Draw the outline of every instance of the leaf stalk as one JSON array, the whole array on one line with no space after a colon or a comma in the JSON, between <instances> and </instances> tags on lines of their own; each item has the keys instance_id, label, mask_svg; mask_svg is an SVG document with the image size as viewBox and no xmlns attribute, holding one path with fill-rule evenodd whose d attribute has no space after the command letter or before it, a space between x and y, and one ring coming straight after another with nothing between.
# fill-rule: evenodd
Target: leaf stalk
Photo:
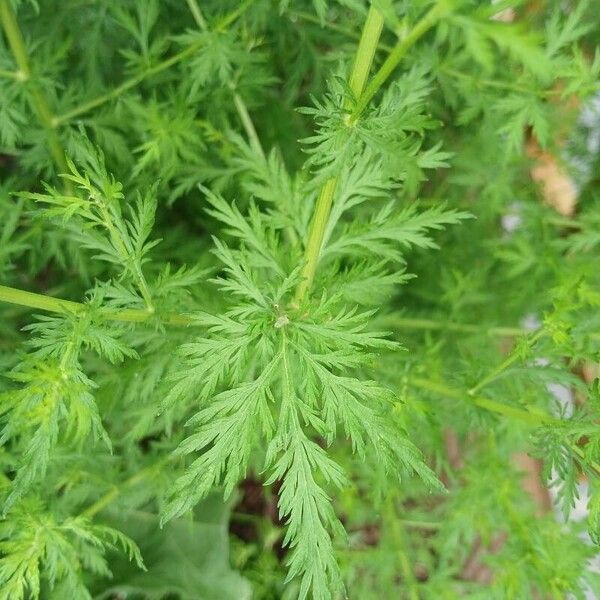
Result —
<instances>
[{"instance_id":1,"label":"leaf stalk","mask_svg":"<svg viewBox=\"0 0 600 600\"><path fill-rule=\"evenodd\" d=\"M204 39L185 48L176 54L141 73L127 80L107 93L82 104L63 114L53 118L52 126L56 128L68 122L97 108L118 97L130 89L134 88L148 78L164 71L182 61L193 54L205 44ZM223 22L219 26L222 30L224 26L228 26L241 16L246 9L250 7L254 0L243 4L224 18ZM198 21L197 15L193 9L191 9L194 17L198 24L203 23L206 27L206 22L200 11L200 21ZM189 0L187 5L190 6Z\"/></svg>"},{"instance_id":2,"label":"leaf stalk","mask_svg":"<svg viewBox=\"0 0 600 600\"><path fill-rule=\"evenodd\" d=\"M0 302L62 314L79 311L87 308L84 303L72 301L0 285ZM484 330L487 334L502 337L522 334L526 332L519 327L492 327L486 328L478 325L466 323L447 323L443 321L398 317L393 319L389 324L384 321L387 326L399 329L428 330L447 330L470 333ZM196 322L191 316L183 314L151 314L147 309L121 309L106 312L108 320L127 322L143 322L157 317L162 324L183 326L192 325ZM600 340L600 332L591 332L590 337L595 340Z\"/></svg>"},{"instance_id":3,"label":"leaf stalk","mask_svg":"<svg viewBox=\"0 0 600 600\"><path fill-rule=\"evenodd\" d=\"M410 378L409 383L415 387L443 396L461 401L467 400L472 404L491 412L516 419L534 426L541 426L546 425L560 427L565 426L565 421L544 413L529 411L487 398L479 396L474 396L468 391L463 391L452 388L443 383L419 377ZM576 443L567 443L570 449L581 461L585 463L585 453ZM600 475L600 464L593 460L588 463L595 472Z\"/></svg>"},{"instance_id":4,"label":"leaf stalk","mask_svg":"<svg viewBox=\"0 0 600 600\"><path fill-rule=\"evenodd\" d=\"M354 122L359 118L372 99L389 77L404 57L410 48L426 33L436 24L439 19L449 12L449 4L445 1L440 0L429 10L421 20L417 22L411 30L405 37L398 41L383 64L373 77L360 97L351 117L351 121Z\"/></svg>"},{"instance_id":5,"label":"leaf stalk","mask_svg":"<svg viewBox=\"0 0 600 600\"><path fill-rule=\"evenodd\" d=\"M313 282L323 241L325 231L337 185L337 176L327 180L321 189L317 200L304 256L305 262L302 272L302 279L297 287L293 304L298 305L302 302ZM365 85L378 44L384 21L382 14L371 4L365 23L355 58L353 68L349 80L349 86L355 97L359 97Z\"/></svg>"},{"instance_id":6,"label":"leaf stalk","mask_svg":"<svg viewBox=\"0 0 600 600\"><path fill-rule=\"evenodd\" d=\"M45 129L49 151L59 172L63 173L68 171L65 152L54 124L55 118L48 102L37 82L31 80L32 73L29 58L24 39L10 0L0 0L0 19L13 57L19 69L16 78L24 82L29 82L29 93L32 106L40 124ZM65 186L71 193L72 187L68 181Z\"/></svg>"},{"instance_id":7,"label":"leaf stalk","mask_svg":"<svg viewBox=\"0 0 600 600\"><path fill-rule=\"evenodd\" d=\"M519 359L519 353L513 350L513 352L507 356L505 360L482 379L474 386L467 392L471 395L475 394L500 376L502 373ZM530 346L531 346L541 339L546 333L543 327L541 327L531 336L528 342Z\"/></svg>"},{"instance_id":8,"label":"leaf stalk","mask_svg":"<svg viewBox=\"0 0 600 600\"><path fill-rule=\"evenodd\" d=\"M0 285L0 302L61 314L77 313L87 308L86 304L45 295ZM123 322L142 322L149 321L157 315L146 309L120 309L118 310L106 310L105 315L108 320ZM158 317L163 324L178 325L189 325L194 323L193 319L185 315L165 314Z\"/></svg>"},{"instance_id":9,"label":"leaf stalk","mask_svg":"<svg viewBox=\"0 0 600 600\"><path fill-rule=\"evenodd\" d=\"M53 122L53 127L58 127L105 104L110 101L118 97L130 89L135 87L146 79L163 71L175 65L194 53L204 45L204 41L192 44L176 54L141 73L127 80L107 93L85 103L61 115L54 117Z\"/></svg>"},{"instance_id":10,"label":"leaf stalk","mask_svg":"<svg viewBox=\"0 0 600 600\"><path fill-rule=\"evenodd\" d=\"M260 157L265 158L264 150L263 149L255 127L243 98L236 92L234 83L230 80L229 85L233 93L234 104L247 135L252 148ZM191 13L199 28L203 31L208 31L209 27L196 0L186 0Z\"/></svg>"}]
</instances>

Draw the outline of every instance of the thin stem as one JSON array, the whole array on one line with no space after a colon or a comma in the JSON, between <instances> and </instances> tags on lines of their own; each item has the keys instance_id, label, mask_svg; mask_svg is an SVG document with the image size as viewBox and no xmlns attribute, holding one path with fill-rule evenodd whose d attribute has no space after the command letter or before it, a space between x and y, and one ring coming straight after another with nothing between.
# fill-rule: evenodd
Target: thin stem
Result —
<instances>
[{"instance_id":1,"label":"thin stem","mask_svg":"<svg viewBox=\"0 0 600 600\"><path fill-rule=\"evenodd\" d=\"M16 305L64 314L85 309L86 305L82 303L71 301L0 285L0 301ZM123 322L145 322L157 316L163 324L185 326L195 324L194 319L184 314L166 314L152 315L147 309L121 309L105 312L106 319ZM393 321L399 327L428 330L435 329L452 329L457 331L468 332L477 331L479 326L468 324L446 324L442 322L423 319L398 318ZM487 333L501 336L508 335L516 335L524 332L520 328L500 327L484 329ZM589 334L592 339L600 339L600 333Z\"/></svg>"},{"instance_id":2,"label":"thin stem","mask_svg":"<svg viewBox=\"0 0 600 600\"><path fill-rule=\"evenodd\" d=\"M551 90L538 90L504 81L498 81L478 78L447 67L441 67L440 72L445 73L449 76L467 81L470 81L476 85L481 86L514 91L526 94L530 94L543 97L549 97L562 94L564 91L555 89Z\"/></svg>"},{"instance_id":3,"label":"thin stem","mask_svg":"<svg viewBox=\"0 0 600 600\"><path fill-rule=\"evenodd\" d=\"M325 184L321 190L319 195L317 201L305 253L305 265L302 272L302 279L297 288L294 300L294 304L299 305L302 301L310 288L314 279L322 243L337 184L337 178L331 178Z\"/></svg>"},{"instance_id":4,"label":"thin stem","mask_svg":"<svg viewBox=\"0 0 600 600\"><path fill-rule=\"evenodd\" d=\"M491 336L507 337L522 335L528 331L519 327L489 326L461 323L449 322L437 320L389 316L391 317L383 317L377 321L384 326L400 330L405 329L426 330L438 330L453 331L467 333L484 333Z\"/></svg>"},{"instance_id":5,"label":"thin stem","mask_svg":"<svg viewBox=\"0 0 600 600\"><path fill-rule=\"evenodd\" d=\"M99 203L100 212L105 226L109 233L114 245L118 250L125 262L129 257L130 253L122 236L115 226L111 215L104 203ZM139 264L135 264L134 274L137 280L138 286L147 307L148 312L154 313L154 307L150 292L144 275Z\"/></svg>"},{"instance_id":6,"label":"thin stem","mask_svg":"<svg viewBox=\"0 0 600 600\"><path fill-rule=\"evenodd\" d=\"M397 317L393 315L379 317L376 322L384 327L401 330L406 329L429 331L454 331L464 333L482 333L489 336L506 337L521 336L530 332L522 327L508 326L489 326L466 323L459 323L440 320L402 317ZM600 332L587 332L589 338L596 341L600 340ZM515 361L517 357L513 357L511 363Z\"/></svg>"},{"instance_id":7,"label":"thin stem","mask_svg":"<svg viewBox=\"0 0 600 600\"><path fill-rule=\"evenodd\" d=\"M467 392L471 395L475 394L500 376L504 371L515 363L520 357L519 352L514 351L510 354L509 354L503 362L491 371ZM529 341L530 346L534 344L545 335L545 330L541 327L532 335Z\"/></svg>"},{"instance_id":8,"label":"thin stem","mask_svg":"<svg viewBox=\"0 0 600 600\"><path fill-rule=\"evenodd\" d=\"M204 39L189 46L171 57L161 62L142 73L129 79L109 92L79 106L61 115L54 117L53 126L58 127L116 98L125 92L141 83L146 79L163 71L175 65L195 52L205 44Z\"/></svg>"},{"instance_id":9,"label":"thin stem","mask_svg":"<svg viewBox=\"0 0 600 600\"><path fill-rule=\"evenodd\" d=\"M255 152L263 158L265 158L265 154L252 120L250 116L245 103L241 96L236 91L233 97L235 106L252 148Z\"/></svg>"},{"instance_id":10,"label":"thin stem","mask_svg":"<svg viewBox=\"0 0 600 600\"><path fill-rule=\"evenodd\" d=\"M77 313L88 308L85 304L26 291L0 285L0 301L12 304L61 314ZM106 319L121 322L143 322L151 320L155 315L146 309L120 309L118 310L106 310L104 314ZM158 315L162 324L181 326L193 325L196 321L187 315L173 314Z\"/></svg>"},{"instance_id":11,"label":"thin stem","mask_svg":"<svg viewBox=\"0 0 600 600\"><path fill-rule=\"evenodd\" d=\"M552 216L542 217L543 222L559 227L578 229L582 229L586 226L583 223L577 220L570 216L568 217L563 217L556 215L550 215Z\"/></svg>"},{"instance_id":12,"label":"thin stem","mask_svg":"<svg viewBox=\"0 0 600 600\"><path fill-rule=\"evenodd\" d=\"M159 461L155 464L140 471L128 479L119 486L113 488L85 510L80 513L81 517L91 518L104 509L128 488L133 487L158 471L171 458L171 454L169 456Z\"/></svg>"},{"instance_id":13,"label":"thin stem","mask_svg":"<svg viewBox=\"0 0 600 600\"><path fill-rule=\"evenodd\" d=\"M68 171L65 154L62 144L53 124L55 118L49 105L44 95L36 82L30 82L29 90L31 102L39 122L46 131L48 145L50 152L59 172L64 173ZM26 46L13 9L10 0L0 0L0 19L13 57L19 69L18 78L24 81L30 81L32 73ZM67 182L65 187L71 192L73 187Z\"/></svg>"},{"instance_id":14,"label":"thin stem","mask_svg":"<svg viewBox=\"0 0 600 600\"><path fill-rule=\"evenodd\" d=\"M0 301L8 303L51 312L62 313L77 312L86 306L80 303L52 297L0 285Z\"/></svg>"},{"instance_id":15,"label":"thin stem","mask_svg":"<svg viewBox=\"0 0 600 600\"><path fill-rule=\"evenodd\" d=\"M206 21L196 0L186 0L189 8L197 24L200 29L205 30L208 28Z\"/></svg>"},{"instance_id":16,"label":"thin stem","mask_svg":"<svg viewBox=\"0 0 600 600\"><path fill-rule=\"evenodd\" d=\"M16 80L19 81L19 80L23 80L23 74L19 71L12 71L8 70L0 69L0 78Z\"/></svg>"},{"instance_id":17,"label":"thin stem","mask_svg":"<svg viewBox=\"0 0 600 600\"><path fill-rule=\"evenodd\" d=\"M430 530L436 530L440 528L442 523L438 522L428 521L415 520L399 519L397 520L406 527L410 528Z\"/></svg>"},{"instance_id":18,"label":"thin stem","mask_svg":"<svg viewBox=\"0 0 600 600\"><path fill-rule=\"evenodd\" d=\"M144 72L129 79L109 92L87 102L61 115L55 116L52 121L52 126L56 128L107 103L140 84L148 78L170 68L195 52L206 43L202 40L191 45L167 59L148 69ZM195 0L186 0L196 22L201 29L206 30L207 24ZM220 29L231 24L237 18L252 4L253 0L243 4L221 22Z\"/></svg>"},{"instance_id":19,"label":"thin stem","mask_svg":"<svg viewBox=\"0 0 600 600\"><path fill-rule=\"evenodd\" d=\"M570 449L577 455L582 463L586 461L585 454L579 446L575 444L569 444ZM592 468L596 473L600 475L600 465L595 461L590 461L589 463Z\"/></svg>"},{"instance_id":20,"label":"thin stem","mask_svg":"<svg viewBox=\"0 0 600 600\"><path fill-rule=\"evenodd\" d=\"M235 106L243 126L249 139L250 145L263 159L265 156L262 146L244 100L235 90L234 84L230 81L229 85L234 94L233 97ZM208 25L201 12L196 0L186 0L189 8L199 28L204 31L208 31Z\"/></svg>"},{"instance_id":21,"label":"thin stem","mask_svg":"<svg viewBox=\"0 0 600 600\"><path fill-rule=\"evenodd\" d=\"M109 92L79 106L53 119L53 126L57 127L98 107L116 98L125 92L141 83L146 79L163 71L175 65L194 53L204 45L206 41L202 40L196 43L191 45L169 58L140 74L129 79ZM241 16L250 5L255 1L251 0L242 4L234 11L225 17L219 26L221 30L228 26ZM201 22L205 22L200 12ZM197 15L193 15L197 22L198 22Z\"/></svg>"},{"instance_id":22,"label":"thin stem","mask_svg":"<svg viewBox=\"0 0 600 600\"><path fill-rule=\"evenodd\" d=\"M368 105L377 92L389 77L409 50L428 30L432 28L435 24L449 9L445 1L439 0L412 29L406 36L397 43L384 63L373 77L360 97L352 115L352 122L356 121Z\"/></svg>"},{"instance_id":23,"label":"thin stem","mask_svg":"<svg viewBox=\"0 0 600 600\"><path fill-rule=\"evenodd\" d=\"M230 519L233 521L251 523L257 523L259 524L265 520L266 518L258 514L253 514L237 512L232 512L230 515Z\"/></svg>"},{"instance_id":24,"label":"thin stem","mask_svg":"<svg viewBox=\"0 0 600 600\"><path fill-rule=\"evenodd\" d=\"M215 29L222 31L228 28L230 24L237 20L252 4L254 4L255 0L246 0L245 2L241 2L239 6L234 10L219 21L216 26Z\"/></svg>"},{"instance_id":25,"label":"thin stem","mask_svg":"<svg viewBox=\"0 0 600 600\"><path fill-rule=\"evenodd\" d=\"M371 7L367 15L362 34L356 53L352 71L348 83L350 88L354 95L358 97L362 93L368 77L384 23L383 15L376 9Z\"/></svg>"},{"instance_id":26,"label":"thin stem","mask_svg":"<svg viewBox=\"0 0 600 600\"><path fill-rule=\"evenodd\" d=\"M294 17L319 25L320 27L332 30L354 39L360 39L360 34L353 30L337 24L335 23L326 22L322 23L318 17L312 14L301 11L291 10L288 14L292 17ZM378 49L383 50L390 53L393 47L379 41L378 45Z\"/></svg>"},{"instance_id":27,"label":"thin stem","mask_svg":"<svg viewBox=\"0 0 600 600\"><path fill-rule=\"evenodd\" d=\"M148 313L153 313L155 309L151 295L148 286L146 279L141 268L139 264L135 264L135 274L138 281L138 286L147 308Z\"/></svg>"},{"instance_id":28,"label":"thin stem","mask_svg":"<svg viewBox=\"0 0 600 600\"><path fill-rule=\"evenodd\" d=\"M302 279L298 285L294 299L294 304L299 306L312 284L316 271L324 235L332 204L337 184L337 176L326 181L319 194L315 208L304 257L305 263L302 272ZM377 47L383 24L383 17L379 11L371 5L362 33L349 81L353 94L358 98L361 94Z\"/></svg>"},{"instance_id":29,"label":"thin stem","mask_svg":"<svg viewBox=\"0 0 600 600\"><path fill-rule=\"evenodd\" d=\"M549 424L558 425L563 423L559 420L544 413L533 412L522 409L500 402L479 396L474 396L466 391L457 390L448 386L444 383L432 381L424 378L415 377L410 379L410 384L416 387L450 398L461 401L467 401L476 406L492 412L517 419L535 425Z\"/></svg>"},{"instance_id":30,"label":"thin stem","mask_svg":"<svg viewBox=\"0 0 600 600\"><path fill-rule=\"evenodd\" d=\"M512 417L535 426L550 425L557 427L565 426L565 421L540 412L534 412L521 409L483 397L474 397L468 392L464 392L450 387L443 383L417 377L410 379L410 385L443 396L461 401L467 401L488 411L505 416ZM576 443L566 442L572 452L577 455L582 463L587 462L596 473L600 476L600 465L595 461L586 461L585 453Z\"/></svg>"},{"instance_id":31,"label":"thin stem","mask_svg":"<svg viewBox=\"0 0 600 600\"><path fill-rule=\"evenodd\" d=\"M409 595L409 600L419 600L418 583L409 556L410 550L407 546L405 533L402 521L398 518L393 496L389 496L386 502L386 507L390 517L389 524L395 539L394 545L396 550L401 573Z\"/></svg>"}]
</instances>

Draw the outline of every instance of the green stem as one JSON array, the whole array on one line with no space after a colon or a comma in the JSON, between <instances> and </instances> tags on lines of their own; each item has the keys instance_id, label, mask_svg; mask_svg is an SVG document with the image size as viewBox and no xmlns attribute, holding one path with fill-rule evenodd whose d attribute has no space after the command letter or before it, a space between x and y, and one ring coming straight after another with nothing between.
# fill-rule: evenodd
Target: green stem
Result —
<instances>
[{"instance_id":1,"label":"green stem","mask_svg":"<svg viewBox=\"0 0 600 600\"><path fill-rule=\"evenodd\" d=\"M99 205L100 212L105 226L115 247L116 247L124 262L129 259L130 253L122 236L115 226L111 215L108 209L102 201ZM153 303L149 289L146 280L139 264L135 263L134 275L137 280L138 286L147 307L148 312L153 313L155 309Z\"/></svg>"},{"instance_id":2,"label":"green stem","mask_svg":"<svg viewBox=\"0 0 600 600\"><path fill-rule=\"evenodd\" d=\"M206 41L202 40L189 46L176 54L142 73L126 81L109 92L79 106L61 115L54 117L53 123L55 127L62 125L120 96L125 92L141 83L146 79L163 71L173 66L194 53L204 45Z\"/></svg>"},{"instance_id":3,"label":"green stem","mask_svg":"<svg viewBox=\"0 0 600 600\"><path fill-rule=\"evenodd\" d=\"M582 229L586 226L581 222L572 217L563 217L556 215L550 215L552 216L542 217L542 221L551 225L559 227L577 229Z\"/></svg>"},{"instance_id":4,"label":"green stem","mask_svg":"<svg viewBox=\"0 0 600 600\"><path fill-rule=\"evenodd\" d=\"M292 10L287 13L291 16L316 24L323 28L326 28L342 34L354 39L360 39L360 34L351 29L345 27L337 24L328 22L322 23L318 17L312 14L301 11ZM379 41L378 45L378 49L388 52L392 51L393 47Z\"/></svg>"},{"instance_id":5,"label":"green stem","mask_svg":"<svg viewBox=\"0 0 600 600\"><path fill-rule=\"evenodd\" d=\"M39 122L46 131L48 146L52 157L60 173L67 173L68 169L64 150L57 132L54 126L54 117L50 107L44 95L36 82L30 82L29 90L31 102ZM24 40L13 9L10 0L0 0L0 19L12 54L19 70L16 77L24 82L31 80L32 73ZM71 183L66 183L67 189L71 192Z\"/></svg>"},{"instance_id":6,"label":"green stem","mask_svg":"<svg viewBox=\"0 0 600 600\"><path fill-rule=\"evenodd\" d=\"M294 305L299 305L304 299L313 282L316 271L324 235L332 204L337 184L337 176L326 181L319 194L315 208L304 257L305 263L302 272L302 279L297 288L294 300ZM348 81L355 98L360 96L368 75L377 46L383 25L383 18L380 12L372 5L367 16L357 51L352 71Z\"/></svg>"},{"instance_id":7,"label":"green stem","mask_svg":"<svg viewBox=\"0 0 600 600\"><path fill-rule=\"evenodd\" d=\"M504 81L497 81L478 78L447 67L440 68L440 72L445 73L449 76L467 81L471 81L474 85L494 88L497 89L508 90L526 94L530 94L543 97L549 97L562 94L564 91L555 89L551 90L538 90L515 84Z\"/></svg>"},{"instance_id":8,"label":"green stem","mask_svg":"<svg viewBox=\"0 0 600 600\"><path fill-rule=\"evenodd\" d=\"M436 530L440 528L442 523L438 522L428 521L415 520L399 519L397 520L406 527L411 528L429 530Z\"/></svg>"},{"instance_id":9,"label":"green stem","mask_svg":"<svg viewBox=\"0 0 600 600\"><path fill-rule=\"evenodd\" d=\"M353 112L351 120L355 122L360 116L377 92L389 77L409 50L428 30L432 28L441 17L448 12L449 8L445 1L439 0L413 28L406 36L397 43L384 63L373 77L364 91L360 96L357 104Z\"/></svg>"},{"instance_id":10,"label":"green stem","mask_svg":"<svg viewBox=\"0 0 600 600\"><path fill-rule=\"evenodd\" d=\"M86 305L82 303L71 301L0 285L0 301L16 305L64 314L85 309ZM477 325L453 323L447 324L443 322L424 319L396 318L393 322L393 326L425 330L435 330L448 329L463 332L469 332L483 330L490 334L501 336L506 336L522 334L523 330L517 328L503 327L481 328ZM154 316L146 309L121 309L107 313L107 319L124 322L142 322L150 320ZM181 314L158 315L163 324L184 326L193 325L195 321L191 317ZM591 333L590 337L594 339L600 339L600 333Z\"/></svg>"},{"instance_id":11,"label":"green stem","mask_svg":"<svg viewBox=\"0 0 600 600\"><path fill-rule=\"evenodd\" d=\"M578 445L574 444L569 444L570 448L579 458L582 463L587 462L585 457L585 453L583 451ZM600 465L595 461L590 461L589 463L592 468L596 473L600 475Z\"/></svg>"},{"instance_id":12,"label":"green stem","mask_svg":"<svg viewBox=\"0 0 600 600\"><path fill-rule=\"evenodd\" d=\"M204 45L206 41L202 40L189 46L167 59L148 69L144 72L129 79L109 92L87 102L61 115L55 116L52 121L53 127L58 127L107 103L140 84L148 78L170 68L196 52ZM255 0L251 0L241 5L234 11L225 17L219 25L220 30L234 22ZM196 22L200 28L206 29L206 22L195 0L186 0Z\"/></svg>"},{"instance_id":13,"label":"green stem","mask_svg":"<svg viewBox=\"0 0 600 600\"><path fill-rule=\"evenodd\" d=\"M265 158L265 154L252 120L250 116L245 103L241 96L235 92L233 97L235 106L241 121L249 140L251 146L256 153L263 158Z\"/></svg>"},{"instance_id":14,"label":"green stem","mask_svg":"<svg viewBox=\"0 0 600 600\"><path fill-rule=\"evenodd\" d=\"M487 326L463 323L448 322L436 320L400 317L391 316L389 317L383 317L377 321L383 326L401 330L403 329L455 331L465 333L483 333L492 336L506 337L524 335L527 331L519 327Z\"/></svg>"},{"instance_id":15,"label":"green stem","mask_svg":"<svg viewBox=\"0 0 600 600\"><path fill-rule=\"evenodd\" d=\"M23 80L23 74L19 71L12 71L8 70L0 69L0 78L16 80L17 81Z\"/></svg>"},{"instance_id":16,"label":"green stem","mask_svg":"<svg viewBox=\"0 0 600 600\"><path fill-rule=\"evenodd\" d=\"M17 305L61 314L75 313L87 309L85 304L30 292L0 285L0 302L4 302ZM146 309L120 309L112 311L106 311L105 316L108 320L123 322L145 322L156 316ZM185 326L194 324L194 320L190 316L174 314L158 315L163 324Z\"/></svg>"},{"instance_id":17,"label":"green stem","mask_svg":"<svg viewBox=\"0 0 600 600\"><path fill-rule=\"evenodd\" d=\"M233 97L235 106L243 126L247 134L251 146L258 155L264 158L265 156L262 146L244 100L235 90L234 84L231 81L229 85L234 94ZM189 8L199 28L204 31L208 31L208 26L196 1L197 0L186 0Z\"/></svg>"},{"instance_id":18,"label":"green stem","mask_svg":"<svg viewBox=\"0 0 600 600\"><path fill-rule=\"evenodd\" d=\"M505 416L512 417L535 426L549 425L557 427L561 427L565 425L564 421L544 413L528 411L483 397L474 397L468 392L464 392L450 387L445 384L418 377L410 378L410 384L417 388L460 401L468 401L472 404L491 412ZM585 453L576 443L566 442L573 453L577 455L582 463L588 463L595 472L600 476L600 465L595 461L586 461Z\"/></svg>"},{"instance_id":19,"label":"green stem","mask_svg":"<svg viewBox=\"0 0 600 600\"><path fill-rule=\"evenodd\" d=\"M375 322L382 327L401 330L406 329L429 331L454 331L464 333L482 333L489 336L506 337L513 337L526 335L529 331L520 327L508 326L489 326L464 323L460 323L429 319L402 317L397 317L393 315L379 317ZM600 340L600 332L588 332L589 338L595 341ZM515 356L510 359L512 364L519 356Z\"/></svg>"},{"instance_id":20,"label":"green stem","mask_svg":"<svg viewBox=\"0 0 600 600\"><path fill-rule=\"evenodd\" d=\"M84 304L43 295L0 285L0 301L51 312L62 313L76 312L84 308Z\"/></svg>"},{"instance_id":21,"label":"green stem","mask_svg":"<svg viewBox=\"0 0 600 600\"><path fill-rule=\"evenodd\" d=\"M151 295L144 275L142 270L139 264L135 264L135 272L138 283L139 288L149 313L154 313L155 309Z\"/></svg>"},{"instance_id":22,"label":"green stem","mask_svg":"<svg viewBox=\"0 0 600 600\"><path fill-rule=\"evenodd\" d=\"M200 29L205 30L208 28L206 21L196 0L186 0L189 8L197 24Z\"/></svg>"},{"instance_id":23,"label":"green stem","mask_svg":"<svg viewBox=\"0 0 600 600\"><path fill-rule=\"evenodd\" d=\"M219 21L214 29L221 31L225 30L245 12L253 3L254 5L255 0L246 0L245 2L241 2L238 7Z\"/></svg>"},{"instance_id":24,"label":"green stem","mask_svg":"<svg viewBox=\"0 0 600 600\"><path fill-rule=\"evenodd\" d=\"M395 504L392 496L389 496L386 502L387 513L390 517L388 525L390 526L394 537L395 547L402 576L409 595L409 600L419 600L418 583L409 556L410 549L407 547L406 538L406 534L401 520L397 518L397 513Z\"/></svg>"},{"instance_id":25,"label":"green stem","mask_svg":"<svg viewBox=\"0 0 600 600\"><path fill-rule=\"evenodd\" d=\"M104 509L128 488L133 487L147 478L155 474L171 457L170 455L155 464L140 471L128 479L119 486L112 489L104 495L97 501L79 514L83 517L91 518Z\"/></svg>"},{"instance_id":26,"label":"green stem","mask_svg":"<svg viewBox=\"0 0 600 600\"><path fill-rule=\"evenodd\" d=\"M299 306L312 284L315 275L321 247L337 184L337 178L331 178L325 184L321 190L319 195L317 201L305 253L305 265L302 272L302 279L298 285L294 299L294 304Z\"/></svg>"},{"instance_id":27,"label":"green stem","mask_svg":"<svg viewBox=\"0 0 600 600\"><path fill-rule=\"evenodd\" d=\"M382 14L372 6L367 15L363 30L356 53L352 71L348 83L353 94L357 97L361 95L367 80L378 44L384 22Z\"/></svg>"},{"instance_id":28,"label":"green stem","mask_svg":"<svg viewBox=\"0 0 600 600\"><path fill-rule=\"evenodd\" d=\"M475 394L497 378L508 368L518 361L520 357L519 352L513 350L513 352L507 356L505 360L492 370L489 374L479 381L476 385L469 389L468 393L471 395ZM532 335L529 341L530 347L545 335L545 330L541 327Z\"/></svg>"},{"instance_id":29,"label":"green stem","mask_svg":"<svg viewBox=\"0 0 600 600\"><path fill-rule=\"evenodd\" d=\"M410 379L410 384L418 388L460 401L467 401L476 406L492 412L517 419L535 425L549 424L556 425L563 424L560 420L554 418L544 413L532 412L483 397L478 396L474 396L468 392L454 389L440 382L437 382L422 378L416 377Z\"/></svg>"}]
</instances>

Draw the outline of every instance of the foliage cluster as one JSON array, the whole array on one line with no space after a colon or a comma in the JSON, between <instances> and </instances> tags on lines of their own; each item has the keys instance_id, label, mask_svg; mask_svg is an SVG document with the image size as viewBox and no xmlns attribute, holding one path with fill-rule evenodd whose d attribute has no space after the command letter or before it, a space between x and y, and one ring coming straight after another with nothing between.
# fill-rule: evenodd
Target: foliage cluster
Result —
<instances>
[{"instance_id":1,"label":"foliage cluster","mask_svg":"<svg viewBox=\"0 0 600 600\"><path fill-rule=\"evenodd\" d=\"M588 564L600 539L600 393L599 381L581 376L600 361L599 139L600 15L593 1L363 0L0 0L0 364L4 375L0 381L0 599L134 598L439 598L510 599L582 597L600 583ZM558 215L531 174L536 162L550 156L556 169L569 174L578 192L576 214ZM565 522L541 510L526 491L517 453L534 455ZM584 478L588 485L588 524L569 520ZM571 390L576 402L559 403L556 388ZM489 577L468 575L474 559Z\"/></svg>"}]
</instances>

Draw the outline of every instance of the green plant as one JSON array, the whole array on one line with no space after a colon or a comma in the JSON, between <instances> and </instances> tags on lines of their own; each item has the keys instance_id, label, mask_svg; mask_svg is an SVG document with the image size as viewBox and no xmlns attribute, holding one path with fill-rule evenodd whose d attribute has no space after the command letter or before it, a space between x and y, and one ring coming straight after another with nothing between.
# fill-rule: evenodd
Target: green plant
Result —
<instances>
[{"instance_id":1,"label":"green plant","mask_svg":"<svg viewBox=\"0 0 600 600\"><path fill-rule=\"evenodd\" d=\"M34 2L0 0L4 45L0 47L0 240L1 362L6 375L0 384L3 514L0 529L0 599L109 597L120 592L143 598L244 598L319 598L562 598L600 584L587 566L595 548L580 538L581 524L539 515L514 458L517 451L534 453L568 520L584 474L589 484L589 531L594 544L600 537L600 392L577 371L600 360L598 196L593 184L597 152L577 112L600 88L599 23L592 3L448 0L232 1L158 0ZM542 201L531 171L541 152L564 158L579 186L577 216L560 216ZM478 545L492 581L469 576L466 565ZM568 386L581 398L570 411L556 402L554 384ZM228 567L226 528L230 521L234 563L246 580ZM253 486L259 507L248 507L247 485ZM460 459L450 457L449 439L461 445ZM522 324L528 314L539 316L533 329ZM518 227L501 226L510 213ZM120 546L133 562L115 554Z\"/></svg>"}]
</instances>

